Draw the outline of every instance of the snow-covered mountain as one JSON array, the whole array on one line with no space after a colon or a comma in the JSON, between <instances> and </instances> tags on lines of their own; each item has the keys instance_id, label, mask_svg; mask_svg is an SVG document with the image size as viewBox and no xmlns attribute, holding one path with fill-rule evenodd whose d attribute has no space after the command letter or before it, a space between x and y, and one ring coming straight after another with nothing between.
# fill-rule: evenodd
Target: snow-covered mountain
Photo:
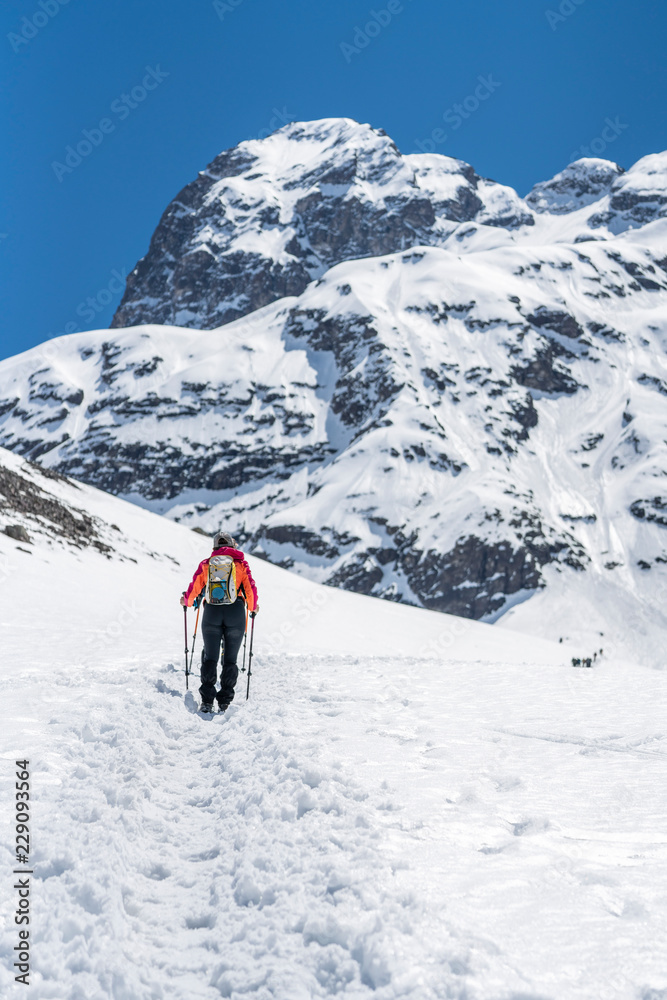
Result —
<instances>
[{"instance_id":1,"label":"snow-covered mountain","mask_svg":"<svg viewBox=\"0 0 667 1000\"><path fill-rule=\"evenodd\" d=\"M0 796L8 816L16 816L15 759L29 758L30 864L17 864L13 831L0 845L5 871L29 869L7 881L0 934L0 992L4 999L218 1000L223 997L331 1000L488 1000L528 998L657 1000L664 991L665 865L664 833L665 673L604 654L590 671L570 667L571 649L504 629L327 588L250 556L260 595L249 701L243 674L229 712L205 719L196 713L197 677L186 694L183 672L183 616L177 599L210 542L199 534L91 487L67 481L0 450L0 522L25 528L29 542L0 534L0 599L3 607L0 688L2 707ZM14 922L18 879L30 880L29 989L15 978L23 941ZM60 532L57 512L93 527L111 550L76 544Z\"/></svg>"},{"instance_id":2,"label":"snow-covered mountain","mask_svg":"<svg viewBox=\"0 0 667 1000\"><path fill-rule=\"evenodd\" d=\"M342 260L387 254L419 244L440 245L459 222L475 219L486 224L512 226L532 222L532 215L512 189L481 179L469 165L449 157L403 156L386 133L345 118L287 125L266 139L245 142L219 155L167 208L153 236L149 251L128 277L126 291L112 326L156 323L212 329L285 296L302 294L308 283Z\"/></svg>"},{"instance_id":3,"label":"snow-covered mountain","mask_svg":"<svg viewBox=\"0 0 667 1000\"><path fill-rule=\"evenodd\" d=\"M209 529L228 520L250 546L323 582L477 617L491 616L544 582L543 565L615 577L630 592L644 576L652 588L666 558L662 480L666 463L664 343L667 281L659 262L667 223L661 222L619 240L578 247L514 248L457 256L434 247L339 265L297 298L281 301L220 330L200 335L166 326L86 333L57 340L0 365L3 416L0 443L54 468Z\"/></svg>"},{"instance_id":4,"label":"snow-covered mountain","mask_svg":"<svg viewBox=\"0 0 667 1000\"><path fill-rule=\"evenodd\" d=\"M125 294L112 324L115 328L155 322L210 330L283 297L302 294L308 283L337 263L354 258L387 255L418 245L447 246L452 240L458 253L470 243L471 222L476 233L475 245L500 245L508 241L550 242L598 239L667 215L667 155L643 157L627 174L615 164L594 158L579 160L546 184L539 184L523 201L512 188L481 177L465 162L437 154L402 155L386 133L347 119L328 119L287 125L266 139L247 141L221 154L169 204L152 238L149 251L129 275Z\"/></svg>"},{"instance_id":5,"label":"snow-covered mountain","mask_svg":"<svg viewBox=\"0 0 667 1000\"><path fill-rule=\"evenodd\" d=\"M461 162L433 155L401 156L387 137L355 122L326 122L297 125L223 155L192 187L190 209L179 208L184 243L175 242L175 206L168 209L144 265L157 281L149 297L158 317L172 316L172 276L156 264L159 246L188 268L195 229L227 205L237 182L246 193L247 212L224 230L237 253L253 244L277 267L307 191L321 216L310 216L307 246L319 246L317 262L298 279L307 287L212 331L153 325L63 337L0 365L0 444L58 470L208 530L228 522L246 546L319 582L490 621L532 595L540 622L521 604L510 615L556 635L577 633L576 611L589 594L605 593L605 602L585 618L601 633L630 618L642 629L647 606L656 627L667 624L659 599L667 565L666 429L667 243L664 190L667 156L647 156L628 172L599 160L580 160L522 201L511 190L482 180ZM186 325L231 315L212 269L199 314L177 315ZM558 624L533 596L544 587L570 594L573 614ZM122 308L149 308L135 271ZM417 204L440 206L427 226L413 225ZM394 250L402 238L439 243ZM269 223L261 207L276 206L278 222ZM250 279L246 261L235 281ZM239 312L256 305L251 294ZM336 265L340 253L357 256Z\"/></svg>"},{"instance_id":6,"label":"snow-covered mountain","mask_svg":"<svg viewBox=\"0 0 667 1000\"><path fill-rule=\"evenodd\" d=\"M536 212L560 215L572 213L584 209L586 221L591 230L600 230L603 237L637 227L667 215L667 154L648 154L626 172L615 163L597 158L584 158L574 162L549 181L537 184L526 197L526 201Z\"/></svg>"}]
</instances>

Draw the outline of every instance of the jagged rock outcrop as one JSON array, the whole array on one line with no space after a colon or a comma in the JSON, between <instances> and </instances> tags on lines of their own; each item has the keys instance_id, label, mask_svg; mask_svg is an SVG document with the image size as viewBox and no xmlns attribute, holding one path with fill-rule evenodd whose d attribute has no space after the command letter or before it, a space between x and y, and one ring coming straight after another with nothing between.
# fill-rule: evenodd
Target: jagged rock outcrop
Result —
<instances>
[{"instance_id":1,"label":"jagged rock outcrop","mask_svg":"<svg viewBox=\"0 0 667 1000\"><path fill-rule=\"evenodd\" d=\"M0 452L0 517L12 517L18 514L39 534L53 537L77 548L91 546L106 555L112 551L112 547L102 540L99 523L85 511L78 508L53 493L52 486L54 482L59 483L65 482L64 478L55 471L32 464L20 471L8 465ZM16 541L29 544L33 542L24 524L8 524L4 529L5 534Z\"/></svg>"}]
</instances>

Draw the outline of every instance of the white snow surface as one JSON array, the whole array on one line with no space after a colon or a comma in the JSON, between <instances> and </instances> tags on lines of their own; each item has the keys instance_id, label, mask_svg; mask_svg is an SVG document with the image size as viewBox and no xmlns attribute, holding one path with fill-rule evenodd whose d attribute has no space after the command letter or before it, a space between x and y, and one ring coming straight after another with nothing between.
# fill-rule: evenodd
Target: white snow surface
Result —
<instances>
[{"instance_id":1,"label":"white snow surface","mask_svg":"<svg viewBox=\"0 0 667 1000\"><path fill-rule=\"evenodd\" d=\"M255 558L250 560L260 593L250 701L243 700L243 674L230 712L206 720L183 689L183 614L177 598L208 546L205 537L94 489L51 480L3 450L0 462L69 507L89 514L114 555L60 542L46 521L15 515L33 538L28 546L0 534L2 597L2 803L13 804L15 759L31 759L31 987L13 982L13 830L5 818L1 996L62 1000L299 1000L328 997L427 1000L657 1000L667 995L667 926L665 800L665 673L605 656L590 670L569 667L570 649L490 626L322 587Z\"/></svg>"}]
</instances>

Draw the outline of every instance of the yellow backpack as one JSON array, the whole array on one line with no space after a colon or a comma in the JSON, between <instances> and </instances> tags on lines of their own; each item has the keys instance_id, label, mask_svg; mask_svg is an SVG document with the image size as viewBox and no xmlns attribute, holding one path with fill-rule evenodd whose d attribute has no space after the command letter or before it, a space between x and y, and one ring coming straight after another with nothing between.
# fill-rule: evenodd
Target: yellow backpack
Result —
<instances>
[{"instance_id":1,"label":"yellow backpack","mask_svg":"<svg viewBox=\"0 0 667 1000\"><path fill-rule=\"evenodd\" d=\"M234 559L228 555L216 555L209 558L208 571L208 578L206 590L206 602L211 605L229 605L235 603L238 595L234 575Z\"/></svg>"}]
</instances>

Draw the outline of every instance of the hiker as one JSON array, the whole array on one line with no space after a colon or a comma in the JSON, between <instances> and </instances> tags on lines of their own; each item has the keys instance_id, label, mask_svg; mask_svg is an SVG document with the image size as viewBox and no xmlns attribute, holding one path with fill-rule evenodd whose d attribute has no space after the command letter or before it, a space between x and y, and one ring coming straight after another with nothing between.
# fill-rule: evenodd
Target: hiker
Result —
<instances>
[{"instance_id":1,"label":"hiker","mask_svg":"<svg viewBox=\"0 0 667 1000\"><path fill-rule=\"evenodd\" d=\"M201 712L213 712L216 699L221 712L225 712L233 699L238 673L236 660L246 628L246 609L254 619L258 609L257 590L247 562L242 551L238 549L235 540L228 532L219 531L214 535L212 555L200 563L187 590L180 598L181 605L191 607L203 600L205 604L201 629L204 647L201 656L201 685L199 689L202 700ZM220 681L220 690L216 693L217 667L222 641L223 657Z\"/></svg>"}]
</instances>

